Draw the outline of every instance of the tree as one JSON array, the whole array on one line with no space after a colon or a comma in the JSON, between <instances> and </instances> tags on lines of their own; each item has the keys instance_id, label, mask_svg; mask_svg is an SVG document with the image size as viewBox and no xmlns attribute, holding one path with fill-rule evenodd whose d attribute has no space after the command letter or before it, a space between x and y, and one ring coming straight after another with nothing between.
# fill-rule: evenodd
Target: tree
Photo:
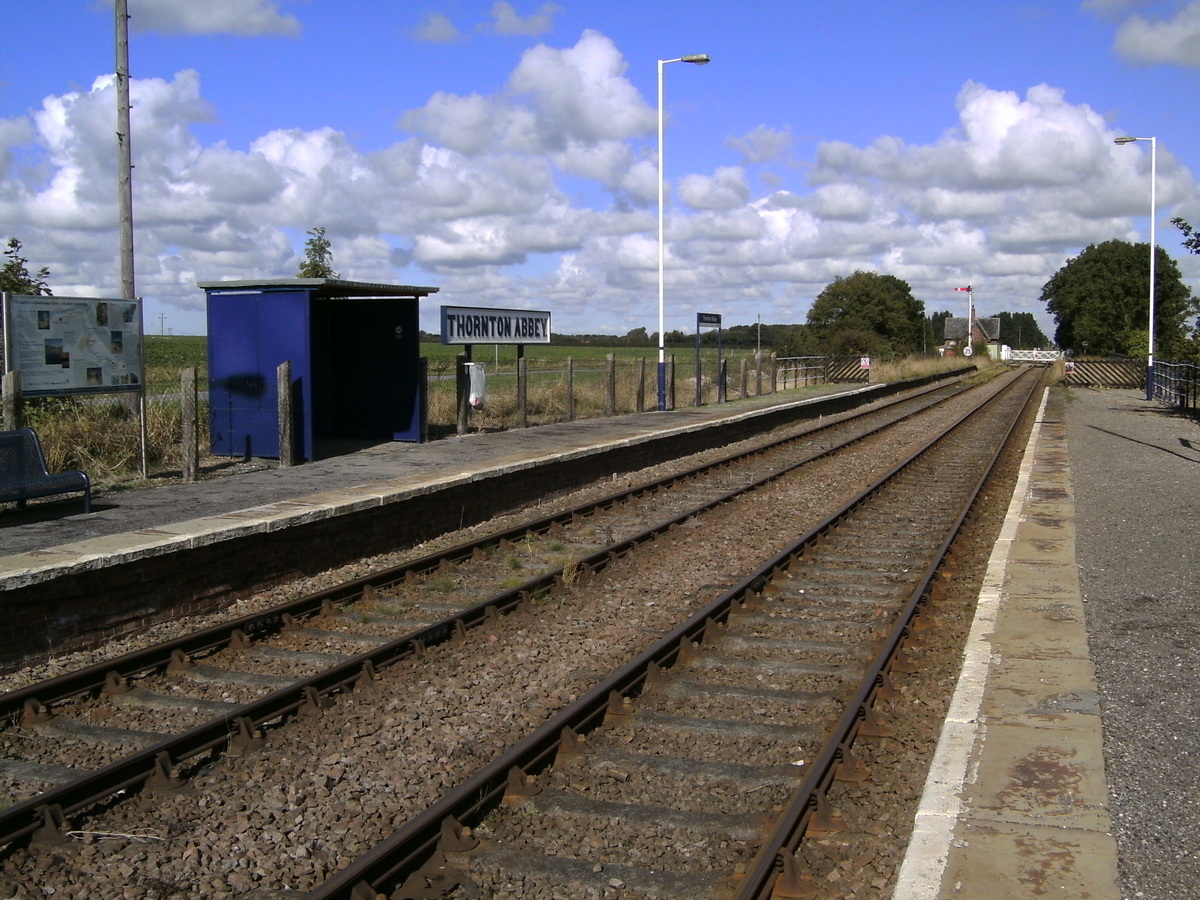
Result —
<instances>
[{"instance_id":1,"label":"tree","mask_svg":"<svg viewBox=\"0 0 1200 900\"><path fill-rule=\"evenodd\" d=\"M924 304L912 296L910 285L894 276L856 270L850 277L836 279L819 294L808 313L807 322L825 353L893 357L921 351L925 325Z\"/></svg>"},{"instance_id":2,"label":"tree","mask_svg":"<svg viewBox=\"0 0 1200 900\"><path fill-rule=\"evenodd\" d=\"M1060 348L1080 350L1086 342L1090 354L1144 355L1148 344L1149 244L1111 240L1098 245L1090 245L1077 257L1071 259L1043 286L1041 298L1056 320L1055 340ZM1180 348L1185 340L1185 319L1197 310L1197 300L1182 280L1178 267L1162 248L1156 248L1155 319L1156 345L1168 356Z\"/></svg>"},{"instance_id":3,"label":"tree","mask_svg":"<svg viewBox=\"0 0 1200 900\"><path fill-rule=\"evenodd\" d=\"M321 278L336 279L341 276L333 269L331 246L330 241L325 237L325 227L315 227L307 232L310 236L305 245L305 257L298 271L298 278Z\"/></svg>"},{"instance_id":4,"label":"tree","mask_svg":"<svg viewBox=\"0 0 1200 900\"><path fill-rule=\"evenodd\" d=\"M20 253L22 246L17 238L11 236L4 252L6 259L4 266L0 270L0 291L25 295L40 295L51 296L52 292L47 283L50 273L49 268L43 267L34 275L30 274L27 267L28 262Z\"/></svg>"},{"instance_id":5,"label":"tree","mask_svg":"<svg viewBox=\"0 0 1200 900\"><path fill-rule=\"evenodd\" d=\"M21 243L16 237L10 237L4 252L5 262L0 269L0 292L5 292L24 295L40 295L51 296L52 292L46 281L50 275L49 269L43 266L34 276L29 273L27 266L28 262L21 254ZM0 372L6 372L4 354L4 323L0 319Z\"/></svg>"},{"instance_id":6,"label":"tree","mask_svg":"<svg viewBox=\"0 0 1200 900\"><path fill-rule=\"evenodd\" d=\"M1039 349L1046 348L1050 342L1040 328L1033 314L1025 312L1018 313L1000 312L998 315L1000 327L1000 343L1016 349Z\"/></svg>"},{"instance_id":7,"label":"tree","mask_svg":"<svg viewBox=\"0 0 1200 900\"><path fill-rule=\"evenodd\" d=\"M645 327L639 327L631 330L627 333L624 339L624 343L630 346L640 347L653 345L651 339Z\"/></svg>"},{"instance_id":8,"label":"tree","mask_svg":"<svg viewBox=\"0 0 1200 900\"><path fill-rule=\"evenodd\" d=\"M1180 217L1172 218L1172 223L1183 233L1184 237L1182 244L1190 253L1196 254L1200 254L1200 233L1193 230L1189 223Z\"/></svg>"},{"instance_id":9,"label":"tree","mask_svg":"<svg viewBox=\"0 0 1200 900\"><path fill-rule=\"evenodd\" d=\"M945 322L954 315L948 309L928 315L925 326L929 350L945 344Z\"/></svg>"}]
</instances>

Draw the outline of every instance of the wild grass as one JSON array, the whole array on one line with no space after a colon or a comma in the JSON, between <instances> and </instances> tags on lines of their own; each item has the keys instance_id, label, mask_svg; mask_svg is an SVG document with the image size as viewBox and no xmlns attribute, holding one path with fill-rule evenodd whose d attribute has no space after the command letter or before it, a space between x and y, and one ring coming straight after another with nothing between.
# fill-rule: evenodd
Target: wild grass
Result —
<instances>
[{"instance_id":1,"label":"wild grass","mask_svg":"<svg viewBox=\"0 0 1200 900\"><path fill-rule=\"evenodd\" d=\"M136 395L95 397L42 398L25 402L24 422L38 432L50 472L83 469L95 484L112 489L141 479L142 453ZM146 458L148 475L161 477L180 473L181 467L182 411L177 398L150 398L146 404ZM206 403L198 412L201 448L207 446L208 436Z\"/></svg>"}]
</instances>

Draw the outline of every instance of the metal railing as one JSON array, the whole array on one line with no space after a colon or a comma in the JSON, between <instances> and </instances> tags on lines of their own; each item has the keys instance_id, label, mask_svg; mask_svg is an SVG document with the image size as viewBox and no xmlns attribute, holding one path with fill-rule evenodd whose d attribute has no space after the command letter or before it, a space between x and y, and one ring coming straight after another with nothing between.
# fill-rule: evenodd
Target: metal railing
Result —
<instances>
[{"instance_id":1,"label":"metal railing","mask_svg":"<svg viewBox=\"0 0 1200 900\"><path fill-rule=\"evenodd\" d=\"M1189 363L1176 363L1156 360L1154 368L1154 398L1159 401L1179 409L1194 410L1200 408L1200 365Z\"/></svg>"},{"instance_id":2,"label":"metal railing","mask_svg":"<svg viewBox=\"0 0 1200 900\"><path fill-rule=\"evenodd\" d=\"M824 384L826 380L826 359L823 355L809 357L780 357L777 361L777 368L776 383L777 389L784 390L795 387Z\"/></svg>"},{"instance_id":3,"label":"metal railing","mask_svg":"<svg viewBox=\"0 0 1200 900\"><path fill-rule=\"evenodd\" d=\"M1058 350L1024 350L1012 349L1006 346L1002 350L1002 359L1009 361L1038 362L1054 362L1064 357L1063 352Z\"/></svg>"}]
</instances>

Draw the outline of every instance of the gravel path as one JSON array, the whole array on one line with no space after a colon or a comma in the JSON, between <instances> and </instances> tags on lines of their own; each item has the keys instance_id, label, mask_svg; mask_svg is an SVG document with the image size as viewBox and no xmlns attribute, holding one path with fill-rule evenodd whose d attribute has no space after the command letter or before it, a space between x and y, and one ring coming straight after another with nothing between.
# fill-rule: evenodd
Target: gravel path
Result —
<instances>
[{"instance_id":1,"label":"gravel path","mask_svg":"<svg viewBox=\"0 0 1200 900\"><path fill-rule=\"evenodd\" d=\"M1200 690L1197 654L1200 632L1196 606L1200 593L1200 422L1178 415L1132 390L1066 389L1070 461L1077 503L1077 549L1087 610L1091 649L1101 693L1105 750L1123 894L1128 900L1170 900L1200 896L1200 713L1195 702Z\"/></svg>"}]
</instances>

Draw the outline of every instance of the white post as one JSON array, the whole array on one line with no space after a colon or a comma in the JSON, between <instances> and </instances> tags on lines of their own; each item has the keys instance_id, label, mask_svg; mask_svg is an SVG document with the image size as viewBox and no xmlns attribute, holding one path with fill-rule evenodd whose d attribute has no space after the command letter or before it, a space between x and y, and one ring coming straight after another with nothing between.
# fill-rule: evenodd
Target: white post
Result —
<instances>
[{"instance_id":1,"label":"white post","mask_svg":"<svg viewBox=\"0 0 1200 900\"><path fill-rule=\"evenodd\" d=\"M1146 375L1146 400L1153 400L1155 393L1155 376L1154 361L1155 345L1156 231L1156 137L1145 137L1123 136L1114 139L1114 143L1121 145L1137 141L1148 141L1151 146L1151 191L1150 214L1150 274L1148 316L1148 355Z\"/></svg>"},{"instance_id":2,"label":"white post","mask_svg":"<svg viewBox=\"0 0 1200 900\"><path fill-rule=\"evenodd\" d=\"M658 370L657 374L658 410L663 412L667 407L665 345L665 260L664 221L663 106L663 68L665 64L681 61L701 65L708 63L711 59L705 54L698 54L667 60L657 60L658 152Z\"/></svg>"}]
</instances>

